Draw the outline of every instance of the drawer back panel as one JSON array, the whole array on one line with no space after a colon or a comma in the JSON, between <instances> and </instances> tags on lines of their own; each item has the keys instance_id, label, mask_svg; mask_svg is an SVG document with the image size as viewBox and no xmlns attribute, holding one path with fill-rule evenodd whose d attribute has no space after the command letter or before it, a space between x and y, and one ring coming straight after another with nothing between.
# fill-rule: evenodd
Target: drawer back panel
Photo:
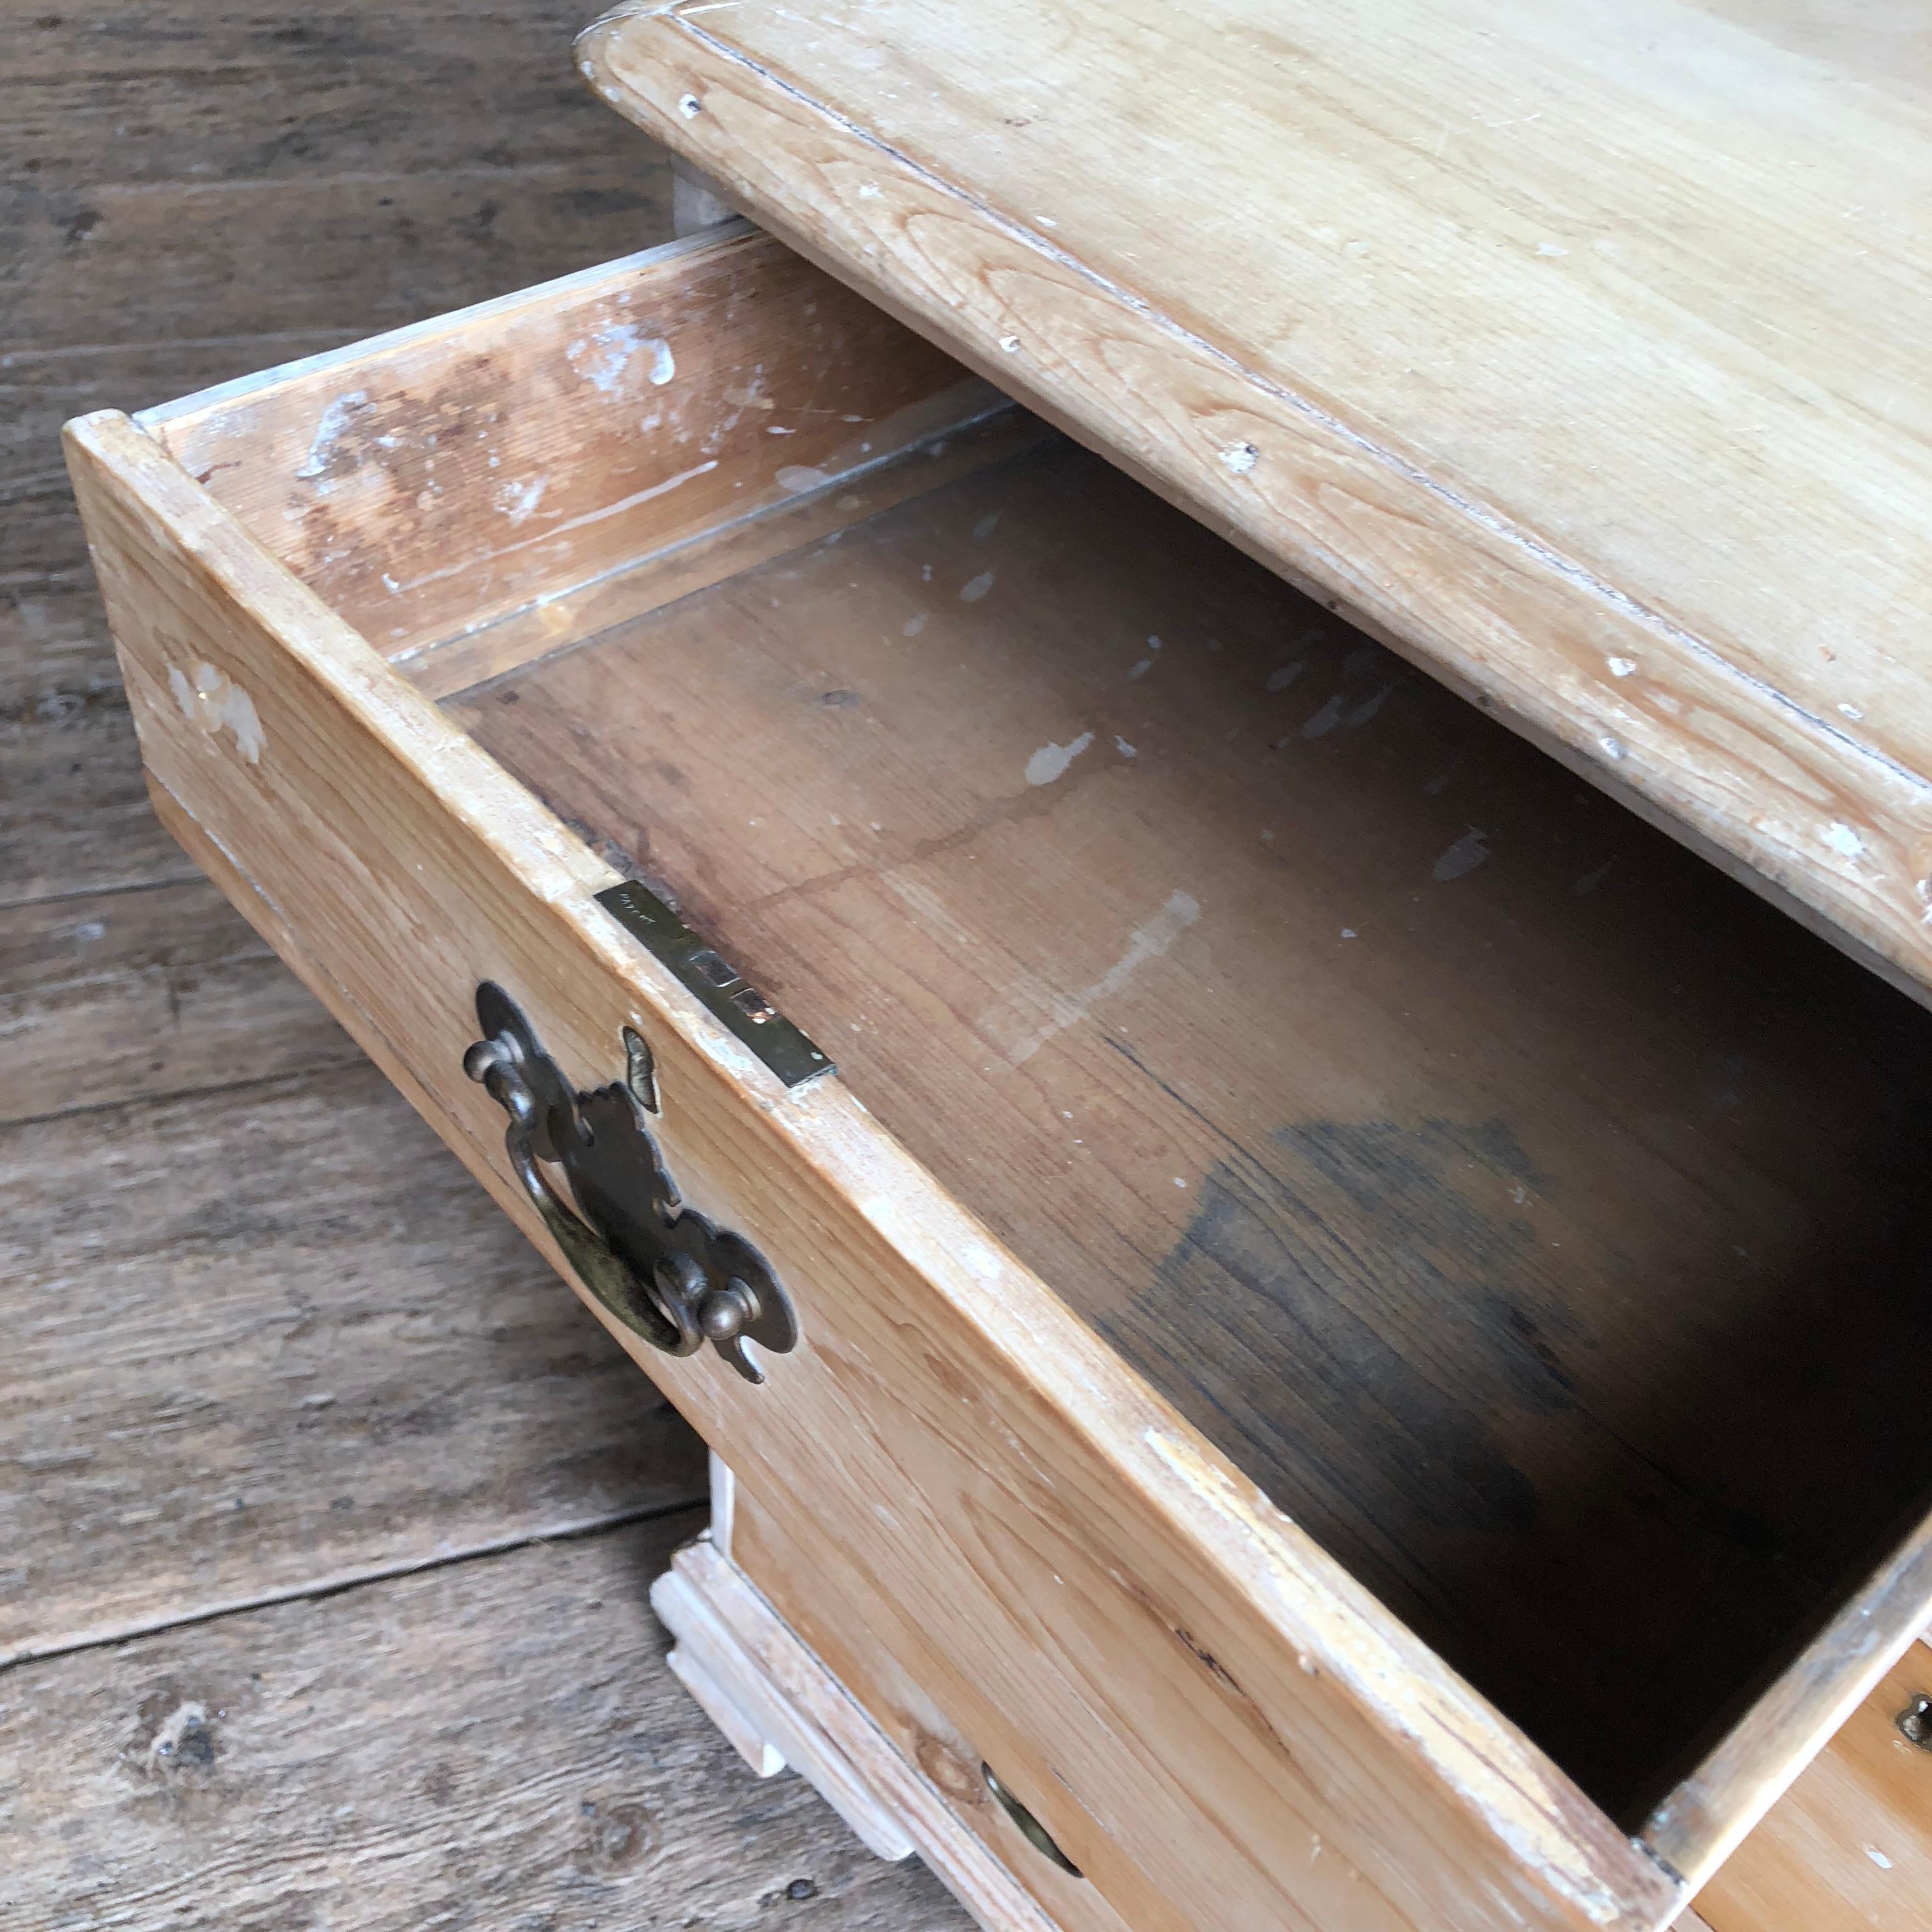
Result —
<instances>
[{"instance_id":1,"label":"drawer back panel","mask_svg":"<svg viewBox=\"0 0 1932 1932\"><path fill-rule=\"evenodd\" d=\"M392 661L406 661L427 647L860 472L926 435L1004 400L922 340L765 236L736 223L727 231L698 237L147 412L142 424L266 548Z\"/></svg>"}]
</instances>

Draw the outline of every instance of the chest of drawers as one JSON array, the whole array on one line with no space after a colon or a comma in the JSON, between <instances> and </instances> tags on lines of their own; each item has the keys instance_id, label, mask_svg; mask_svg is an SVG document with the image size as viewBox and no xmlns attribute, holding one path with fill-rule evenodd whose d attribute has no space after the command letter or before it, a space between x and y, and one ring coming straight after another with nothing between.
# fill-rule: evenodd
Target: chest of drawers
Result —
<instances>
[{"instance_id":1,"label":"chest of drawers","mask_svg":"<svg viewBox=\"0 0 1932 1932\"><path fill-rule=\"evenodd\" d=\"M1484 363L1466 428L1393 380L1413 446L1396 447L1268 362L1294 330L1256 298L1189 312L1094 199L1136 118L1094 67L1086 190L1047 167L1065 95L988 84L985 131L920 87L1000 26L898 5L820 25L700 5L614 16L581 44L592 80L776 232L740 224L146 412L70 426L75 476L164 818L690 1416L731 1472L730 1522L667 1598L694 1687L758 1744L744 1682L790 1686L765 1718L862 1814L871 1736L913 1834L994 1924L1436 1931L1666 1924L1927 1621L1932 1438L1918 1394L1927 1322L1915 1130L1932 1048L1921 1006L1923 812L1905 670L1866 632L1819 664L1732 662L1696 628L1690 544L1657 546L1653 579L1610 568L1642 548L1607 512L1594 558L1563 550L1588 506L1556 488L1546 528L1478 497L1534 482L1539 445L1494 413L1502 376ZM1712 484L1715 559L1758 539ZM994 193L1006 153L1039 164L1031 208ZM1052 76L1058 41L1015 17L1026 74ZM1219 148L1165 200L1168 251ZM1580 402L1574 449L1631 424ZM1230 176L1201 210L1261 192Z\"/></svg>"}]
</instances>

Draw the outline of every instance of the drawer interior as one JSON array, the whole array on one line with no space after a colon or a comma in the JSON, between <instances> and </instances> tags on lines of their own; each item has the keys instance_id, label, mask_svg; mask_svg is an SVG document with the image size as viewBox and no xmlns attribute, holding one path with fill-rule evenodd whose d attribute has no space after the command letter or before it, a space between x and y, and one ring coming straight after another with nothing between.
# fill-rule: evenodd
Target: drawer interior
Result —
<instances>
[{"instance_id":1,"label":"drawer interior","mask_svg":"<svg viewBox=\"0 0 1932 1932\"><path fill-rule=\"evenodd\" d=\"M1211 1438L1620 1817L1640 1816L1710 1727L1863 1576L1932 1491L1932 1418L1916 1395L1929 1328L1914 1130L1932 1074L1932 1020L1815 938L1082 451L1058 441L970 474L451 701L482 743L635 874L657 883L834 1057L868 1106Z\"/></svg>"},{"instance_id":2,"label":"drawer interior","mask_svg":"<svg viewBox=\"0 0 1932 1932\"><path fill-rule=\"evenodd\" d=\"M154 425L187 464L501 762L622 869L655 885L829 1052L866 1106L1213 1442L1631 1828L1932 1504L1932 1414L1918 1394L1929 1318L1912 1132L1932 1072L1932 1017L1792 922L1094 456L1011 410L962 371L759 238L703 302L650 283L622 321L609 280L517 313L515 345L428 334L346 378L302 374ZM622 357L583 351L592 296Z\"/></svg>"}]
</instances>

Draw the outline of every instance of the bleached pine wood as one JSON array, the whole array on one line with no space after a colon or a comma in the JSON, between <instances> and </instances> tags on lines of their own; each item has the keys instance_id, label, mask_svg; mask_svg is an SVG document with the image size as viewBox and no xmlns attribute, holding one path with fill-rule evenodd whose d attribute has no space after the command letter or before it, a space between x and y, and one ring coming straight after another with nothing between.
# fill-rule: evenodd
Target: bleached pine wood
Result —
<instances>
[{"instance_id":1,"label":"bleached pine wood","mask_svg":"<svg viewBox=\"0 0 1932 1932\"><path fill-rule=\"evenodd\" d=\"M868 1763L846 1753L773 1682L758 1658L734 1631L712 1602L724 1560L701 1546L680 1554L651 1586L652 1607L677 1641L668 1660L674 1672L716 1721L757 1775L769 1778L790 1765L808 1780L874 1854L890 1862L910 1857L916 1847L894 1810L868 1777Z\"/></svg>"},{"instance_id":2,"label":"bleached pine wood","mask_svg":"<svg viewBox=\"0 0 1932 1932\"><path fill-rule=\"evenodd\" d=\"M921 1852L982 1919L1006 1932L1128 1932L1128 1924L1093 1886L1063 1873L1021 1834L994 1800L983 1779L981 1754L892 1660L873 1634L866 1612L872 1589L829 1576L818 1547L809 1547L740 1484L734 1502L735 1556L729 1568L747 1591L827 1674L830 1684L887 1742L898 1770L880 1777L907 1812L940 1814L921 1835ZM987 1900L976 1897L970 1876L988 1865L1004 1881Z\"/></svg>"},{"instance_id":3,"label":"bleached pine wood","mask_svg":"<svg viewBox=\"0 0 1932 1932\"><path fill-rule=\"evenodd\" d=\"M740 222L145 412L140 420L277 557L392 659L407 662L518 610L583 590L609 574L823 494L915 443L1004 406L1004 399L790 252ZM847 370L836 408L820 400L826 368ZM472 646L461 682L502 667L476 664ZM540 623L525 633L540 647L551 634Z\"/></svg>"},{"instance_id":4,"label":"bleached pine wood","mask_svg":"<svg viewBox=\"0 0 1932 1932\"><path fill-rule=\"evenodd\" d=\"M75 469L153 773L283 938L339 1016L527 1228L501 1155L500 1115L460 1073L476 981L495 976L524 1001L566 1067L582 1082L603 1076L622 1024L639 1024L657 1050L668 1159L694 1204L754 1230L798 1300L806 1342L759 1390L730 1379L712 1360L645 1363L709 1439L902 1606L886 1641L904 1669L936 1689L1029 1792L1067 1792L1048 1828L1137 1927L1179 1927L1210 1887L1237 1916L1352 1911L1366 1928L1659 1924L1676 1888L1556 1772L1262 1498L937 1189L832 1081L784 1096L588 899L612 875L469 744L139 430L110 416L71 431ZM1283 1834L1284 1811L1338 1854L1310 1866Z\"/></svg>"},{"instance_id":5,"label":"bleached pine wood","mask_svg":"<svg viewBox=\"0 0 1932 1932\"><path fill-rule=\"evenodd\" d=\"M1900 1734L1895 1721L1912 1699L1932 1691L1932 1654L1917 1645L1875 1685L1825 1749L1699 1893L1696 1909L1712 1932L1926 1932L1932 1925L1932 1755Z\"/></svg>"},{"instance_id":6,"label":"bleached pine wood","mask_svg":"<svg viewBox=\"0 0 1932 1932\"><path fill-rule=\"evenodd\" d=\"M994 462L1052 434L1036 418L1018 408L978 414L981 398L970 393L956 398L968 413L964 423L952 418L950 409L937 412L938 433L881 462L840 476L835 485L700 531L670 548L618 566L579 588L552 594L473 631L462 631L403 661L400 666L413 687L435 699L452 698L571 646L610 626L630 621L790 550L841 532L854 521L931 488L942 480Z\"/></svg>"},{"instance_id":7,"label":"bleached pine wood","mask_svg":"<svg viewBox=\"0 0 1932 1932\"><path fill-rule=\"evenodd\" d=\"M670 1660L675 1668L688 1647L742 1696L742 1709L765 1730L787 1732L796 1742L800 1768L841 1814L848 1816L856 1796L864 1801L861 1815L848 1817L856 1832L883 1856L898 1859L916 1849L987 1932L1079 1932L1045 1916L1008 1870L958 1820L955 1810L920 1766L910 1760L709 1536L682 1549L652 1590L652 1606L680 1641Z\"/></svg>"},{"instance_id":8,"label":"bleached pine wood","mask_svg":"<svg viewBox=\"0 0 1932 1932\"><path fill-rule=\"evenodd\" d=\"M1922 1628L1928 1597L1932 1595L1932 1526L1922 1525L1873 1579L1838 1614L1721 1742L1644 1824L1642 1840L1694 1888L1709 1880L1846 1720L1868 1723L1875 1686L1890 1687L1898 1670L1922 1675L1918 1644L1897 1641L1900 1623ZM1922 1775L1915 1789L1922 1796L1932 1788L1932 1778Z\"/></svg>"},{"instance_id":9,"label":"bleached pine wood","mask_svg":"<svg viewBox=\"0 0 1932 1932\"><path fill-rule=\"evenodd\" d=\"M579 43L592 85L760 220L1040 409L1622 796L1923 988L1932 974L1932 711L1924 702L1924 584L1932 579L1932 387L1919 347L1932 317L1924 212L1932 206L1932 101L1865 16L1721 13L1671 0L1618 8L1406 0L1364 10L1226 0L1204 8L893 0L797 10L760 0L727 8L635 0Z\"/></svg>"}]
</instances>

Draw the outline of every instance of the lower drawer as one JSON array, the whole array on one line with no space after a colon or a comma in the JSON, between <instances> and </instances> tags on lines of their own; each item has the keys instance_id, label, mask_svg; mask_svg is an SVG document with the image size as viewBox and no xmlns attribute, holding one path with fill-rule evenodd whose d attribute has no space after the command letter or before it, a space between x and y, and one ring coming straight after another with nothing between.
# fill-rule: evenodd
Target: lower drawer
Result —
<instances>
[{"instance_id":1,"label":"lower drawer","mask_svg":"<svg viewBox=\"0 0 1932 1932\"><path fill-rule=\"evenodd\" d=\"M1932 1926L1932 1736L1922 1714L1932 1699L1932 1648L1915 1643L1718 1872L1696 1903L1710 1932L1927 1932Z\"/></svg>"},{"instance_id":2,"label":"lower drawer","mask_svg":"<svg viewBox=\"0 0 1932 1932\"><path fill-rule=\"evenodd\" d=\"M1932 1730L1924 1720L1932 1699L1932 1648L1916 1642L1720 1868L1676 1926L1676 1932L1932 1932ZM990 1793L982 1755L876 1642L855 1599L839 1595L820 1550L728 1476L728 1500L715 1509L712 1543L877 1726L886 1743L928 1786L906 1810L920 1816L936 1802L977 1840L1004 1871L1022 1870L1051 1902L1052 1932L1118 1932L1121 1922L1085 1885L1041 1868L1044 1852L1013 1824ZM1004 1930L1010 1918L1036 1932L1046 1928L1001 1909L1003 1900L970 1888L971 1870L950 1845L934 1844L927 1854L958 1888L985 1924Z\"/></svg>"},{"instance_id":3,"label":"lower drawer","mask_svg":"<svg viewBox=\"0 0 1932 1932\"><path fill-rule=\"evenodd\" d=\"M1662 1925L1927 1618L1931 1450L1916 1393L1924 1324L1911 1142L1932 1050L1924 1014L766 238L740 226L149 412L73 425L73 465L158 800L171 824L758 1494L824 1549L888 1654L1039 1816L1104 1910L1135 1929Z\"/></svg>"}]
</instances>

